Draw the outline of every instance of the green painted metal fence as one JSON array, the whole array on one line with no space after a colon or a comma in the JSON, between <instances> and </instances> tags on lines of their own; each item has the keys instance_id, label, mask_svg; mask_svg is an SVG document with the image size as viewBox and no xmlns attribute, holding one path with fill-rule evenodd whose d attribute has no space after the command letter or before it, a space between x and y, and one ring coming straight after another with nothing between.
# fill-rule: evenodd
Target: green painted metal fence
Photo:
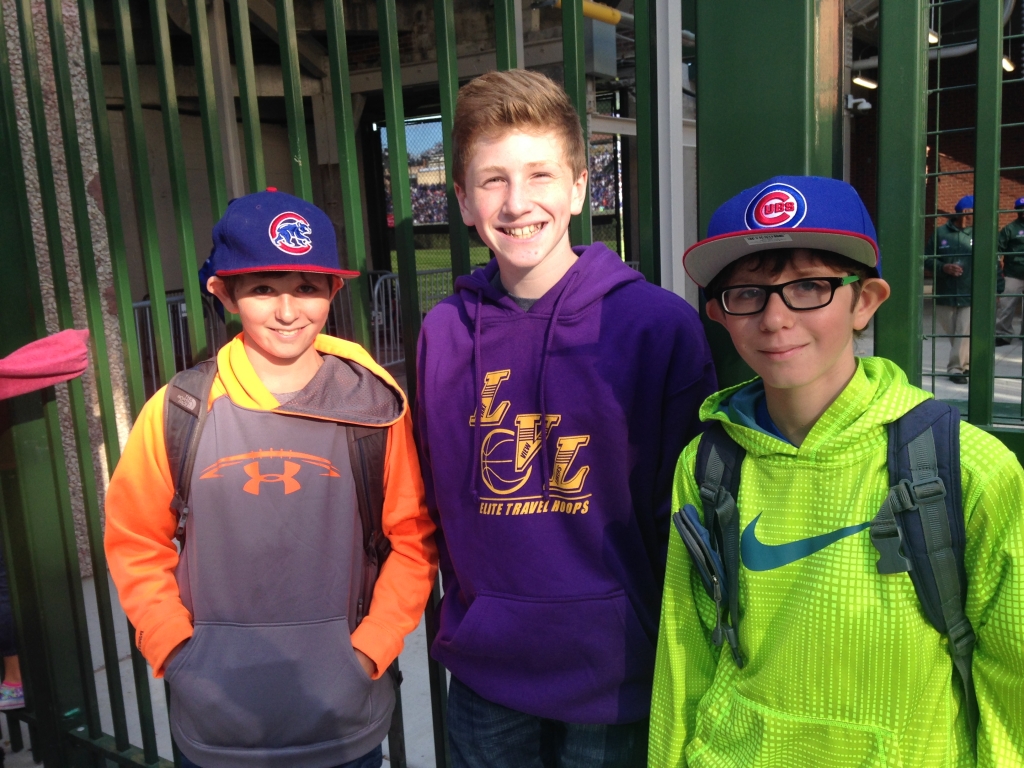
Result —
<instances>
[{"instance_id":1,"label":"green painted metal fence","mask_svg":"<svg viewBox=\"0 0 1024 768\"><path fill-rule=\"evenodd\" d=\"M226 10L195 0L113 0L102 9L113 38L102 39L94 0L78 0L76 18L64 18L70 6L58 0L15 0L17 39L8 39L0 22L0 190L0 254L5 272L0 288L0 357L47 333L48 316L62 328L89 327L92 391L80 379L68 383L66 395L52 388L0 403L0 516L25 673L29 707L8 716L30 725L34 755L47 766L178 765L178 751L161 756L151 697L160 695L127 627L136 713L120 674L118 640L125 630L108 586L102 539L101 488L121 457L116 400L122 395L133 418L145 402L148 380L162 385L178 370L215 352L195 274L204 257L196 249L195 177L190 178L184 121L199 116L210 217L215 221L226 208L232 186L225 136L238 129L233 104L218 98L218 87L237 94L247 190L263 189L270 176L258 95L261 88L251 25L276 39L280 57L280 83L291 179L296 194L312 201L314 192L301 68L311 55L298 34L294 0L277 0L270 15L265 2L226 0L229 32L209 14ZM405 141L403 87L395 0L376 0L382 91L390 136L391 175L406 360L414 360L420 317ZM343 0L327 0L325 72L331 104L348 267L365 272L368 264ZM636 0L637 36L641 269L654 280L658 263L653 228L655 50L650 40L655 21L647 0ZM451 168L451 124L459 83L453 0L434 0L440 106L446 165ZM587 119L582 3L568 1L561 7L566 87L585 124ZM521 66L515 0L496 0L496 47L499 68ZM445 737L446 696L444 669L430 662L436 765L449 765ZM469 239L447 174L452 276L470 271ZM347 285L354 338L367 346L371 340L368 278ZM92 570L104 679L96 686L80 555ZM189 355L175 353L166 301L171 278L182 285ZM152 363L140 357L132 282L145 285L152 327ZM152 52L161 124L159 131L145 118L154 105L142 87L138 51ZM173 245L159 229L164 202L154 191L154 176L166 172L170 185L167 203L173 211ZM69 472L75 474L86 527L87 550L78 551ZM19 124L19 100L26 103L34 162L26 167ZM405 765L400 708L390 740L392 765ZM68 28L81 40L83 82L73 81ZM571 223L574 243L590 242L590 205ZM172 38L171 19L191 36L191 62L182 70L183 51ZM111 296L101 288L95 243L102 243L113 287ZM217 22L231 38L235 71L222 81L226 39L217 40ZM115 304L120 343L113 355L103 319ZM70 424L78 465L66 465L61 425ZM18 51L24 71L23 91L17 93L8 50ZM90 427L98 407L103 459L97 466ZM53 288L45 287L36 262L40 247L47 250ZM83 134L95 156L96 179L88 179L83 169ZM75 86L89 94L89 121L76 114ZM45 15L49 50L39 49L37 23ZM432 640L438 589L427 609L428 640ZM68 275L68 257L77 258L80 290ZM56 98L57 126L45 103L51 91ZM123 362L125 391L119 392L117 358ZM181 97L183 70L191 91ZM19 747L20 730L15 726L11 743ZM414 400L414 376L407 383Z\"/></svg>"},{"instance_id":2,"label":"green painted metal fence","mask_svg":"<svg viewBox=\"0 0 1024 768\"><path fill-rule=\"evenodd\" d=\"M895 298L881 309L876 329L876 352L897 361L915 382L958 406L968 420L998 435L1020 457L1024 457L1024 414L1021 396L1022 370L1019 333L1011 335L1012 343L996 348L996 316L999 230L1015 217L1012 200L1024 194L1023 123L1018 106L1024 93L1022 38L1024 17L1018 4L1004 0L981 0L969 6L962 0L919 1L911 3L881 3L879 77L878 230L887 276ZM926 236L946 220L959 196L974 193L972 278L970 282L969 383L963 386L945 367L951 344L962 341L955 330L942 327L938 307L952 296L939 294L925 257Z\"/></svg>"}]
</instances>

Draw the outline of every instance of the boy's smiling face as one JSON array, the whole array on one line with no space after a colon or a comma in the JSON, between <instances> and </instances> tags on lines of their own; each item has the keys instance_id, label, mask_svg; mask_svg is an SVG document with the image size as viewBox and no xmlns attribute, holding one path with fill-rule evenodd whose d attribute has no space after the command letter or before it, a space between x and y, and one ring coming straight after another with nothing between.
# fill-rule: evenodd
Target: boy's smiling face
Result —
<instances>
[{"instance_id":1,"label":"boy's smiling face","mask_svg":"<svg viewBox=\"0 0 1024 768\"><path fill-rule=\"evenodd\" d=\"M888 285L878 277L861 280L859 294L851 284L837 288L831 303L818 309L797 311L788 308L779 294L771 294L764 309L756 315L738 316L725 314L718 300L708 301L707 308L708 316L726 327L737 350L746 363L763 379L766 389L813 391L827 397L835 397L849 381L855 370L853 330L862 330L889 293ZM741 264L726 282L726 286L751 284L770 285L806 278L845 276L850 273L823 264L809 251L798 250L780 274L772 274L767 266L752 271Z\"/></svg>"},{"instance_id":2,"label":"boy's smiling face","mask_svg":"<svg viewBox=\"0 0 1024 768\"><path fill-rule=\"evenodd\" d=\"M514 279L520 279L537 271L563 274L575 257L571 249L568 232L571 216L582 211L586 193L587 174L586 169L576 178L566 158L562 138L555 132L530 133L514 130L495 138L481 137L474 142L472 155L465 172L464 186L456 184L455 188L464 222L475 227L482 240L496 255L504 277L508 271Z\"/></svg>"},{"instance_id":3,"label":"boy's smiling face","mask_svg":"<svg viewBox=\"0 0 1024 768\"><path fill-rule=\"evenodd\" d=\"M252 348L268 362L279 366L294 363L306 353L316 354L313 345L315 338L327 321L331 301L337 290L334 279L330 275L298 272L288 272L269 275L258 273L240 275L234 278L234 290L229 292L222 278L211 277L207 286L221 301L229 311L239 314L248 345L247 349Z\"/></svg>"}]
</instances>

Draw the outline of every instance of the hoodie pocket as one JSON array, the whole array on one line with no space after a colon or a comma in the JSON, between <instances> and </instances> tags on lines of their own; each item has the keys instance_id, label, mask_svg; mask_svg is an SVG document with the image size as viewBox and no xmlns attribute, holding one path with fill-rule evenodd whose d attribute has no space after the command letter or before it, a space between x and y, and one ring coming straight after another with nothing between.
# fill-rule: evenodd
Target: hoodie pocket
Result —
<instances>
[{"instance_id":1,"label":"hoodie pocket","mask_svg":"<svg viewBox=\"0 0 1024 768\"><path fill-rule=\"evenodd\" d=\"M773 768L777 766L820 765L840 765L861 768L889 768L903 765L895 735L887 730L864 725L799 716L773 709L753 702L733 690L721 700L706 707L702 704L698 712L694 737L685 750L686 764L692 768L733 768L739 764L749 768Z\"/></svg>"},{"instance_id":2,"label":"hoodie pocket","mask_svg":"<svg viewBox=\"0 0 1024 768\"><path fill-rule=\"evenodd\" d=\"M294 747L337 741L357 734L387 716L393 703L393 690L388 676L372 682L359 665L352 648L347 619L341 618L315 622L271 625L196 623L193 638L165 671L171 694L171 719L182 736L198 745L233 748L271 748Z\"/></svg>"}]
</instances>

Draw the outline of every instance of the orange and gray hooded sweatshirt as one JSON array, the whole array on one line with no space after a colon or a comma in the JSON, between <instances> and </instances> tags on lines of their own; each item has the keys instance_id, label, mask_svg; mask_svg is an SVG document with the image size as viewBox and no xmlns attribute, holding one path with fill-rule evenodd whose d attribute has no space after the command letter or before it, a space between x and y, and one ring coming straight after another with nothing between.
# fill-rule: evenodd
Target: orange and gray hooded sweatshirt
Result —
<instances>
[{"instance_id":1,"label":"orange and gray hooded sweatshirt","mask_svg":"<svg viewBox=\"0 0 1024 768\"><path fill-rule=\"evenodd\" d=\"M133 428L107 492L105 546L110 569L142 654L170 686L172 734L184 755L205 768L266 767L314 768L352 761L379 745L387 733L394 704L393 680L384 673L402 649L404 637L417 626L436 573L434 529L423 502L423 488L406 399L395 381L357 344L319 335L314 345L325 361L309 384L282 404L262 383L249 363L240 336L219 351L209 413L193 470L186 535L180 556L174 537L178 516L169 508L174 492L164 444L164 388L147 402ZM345 431L339 425L387 427L382 527L393 548L376 582L370 608L359 622L364 566L363 538ZM356 647L376 663L376 675L368 677L353 654ZM168 665L170 651L191 637Z\"/></svg>"}]
</instances>

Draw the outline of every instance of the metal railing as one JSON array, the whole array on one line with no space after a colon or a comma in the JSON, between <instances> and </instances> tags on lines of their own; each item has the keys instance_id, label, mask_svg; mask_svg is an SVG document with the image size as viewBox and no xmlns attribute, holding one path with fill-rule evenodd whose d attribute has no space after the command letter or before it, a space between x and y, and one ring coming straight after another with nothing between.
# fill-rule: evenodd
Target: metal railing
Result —
<instances>
[{"instance_id":1,"label":"metal railing","mask_svg":"<svg viewBox=\"0 0 1024 768\"><path fill-rule=\"evenodd\" d=\"M141 361L144 385L147 399L160 388L152 303L146 299L133 304L134 321L137 329L138 354ZM165 300L170 325L175 372L184 370L198 362L193 356L188 331L188 313L183 293L167 295ZM215 321L208 302L204 300L202 307L205 332L215 350L223 345L225 333L222 324Z\"/></svg>"},{"instance_id":2,"label":"metal railing","mask_svg":"<svg viewBox=\"0 0 1024 768\"><path fill-rule=\"evenodd\" d=\"M397 365L406 361L402 326L400 282L396 273L374 273L376 280L374 284L372 298L373 355L376 361L383 366ZM416 278L420 317L424 315L438 303L452 294L453 290L452 270L448 269L418 270Z\"/></svg>"},{"instance_id":3,"label":"metal railing","mask_svg":"<svg viewBox=\"0 0 1024 768\"><path fill-rule=\"evenodd\" d=\"M143 380L147 399L161 387L156 355L156 342L151 302L147 299L133 303L134 318L137 329L138 354L141 361ZM200 361L192 355L191 343L188 332L188 316L184 293L176 292L166 295L166 304L169 317L175 372L185 370ZM347 282L333 300L324 333L340 338L353 339L353 326L351 298ZM212 357L228 340L228 333L225 325L214 308L212 299L205 295L202 306L206 337L210 343Z\"/></svg>"}]
</instances>

